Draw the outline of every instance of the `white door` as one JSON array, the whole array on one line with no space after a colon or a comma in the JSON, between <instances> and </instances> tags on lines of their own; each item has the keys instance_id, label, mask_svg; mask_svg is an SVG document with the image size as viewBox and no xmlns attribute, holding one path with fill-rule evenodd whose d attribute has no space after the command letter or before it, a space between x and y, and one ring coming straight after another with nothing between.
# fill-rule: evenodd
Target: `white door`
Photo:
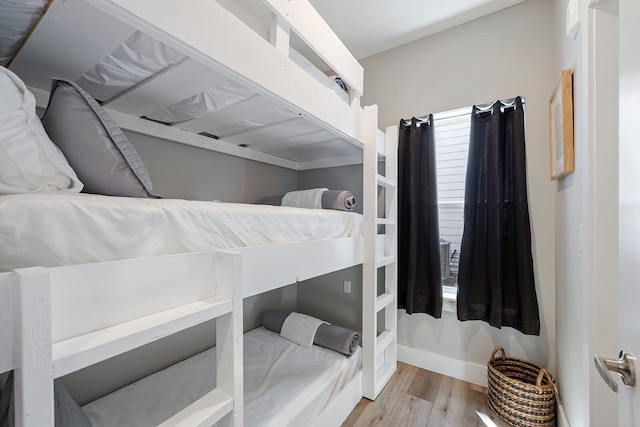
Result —
<instances>
[{"instance_id":1,"label":"white door","mask_svg":"<svg viewBox=\"0 0 640 427\"><path fill-rule=\"evenodd\" d=\"M605 425L628 427L640 427L640 394L637 387L626 387L621 377L608 371L625 370L622 361L618 361L617 350L625 350L637 357L640 353L640 261L640 53L640 26L640 2L636 0L602 0L593 5L598 9L593 12L593 48L590 52L594 57L591 70L594 76L591 122L595 131L593 156L595 205L592 212L595 222L593 228L596 241L592 263L598 267L593 270L597 276L595 282L597 298L595 309L599 314L594 328L595 340L594 348L599 355L599 362L605 382L597 380L591 395L592 403L591 420L594 426ZM617 295L612 299L606 288L607 281L618 279ZM602 272L611 271L611 267L618 267L619 277L601 277ZM618 319L612 319L607 313L615 313L617 307ZM613 188L618 188L618 197L611 197ZM614 393L606 387L605 383L618 390ZM619 209L610 209L606 206L617 206ZM619 252L609 249L618 246ZM614 232L615 240L609 237Z\"/></svg>"},{"instance_id":2,"label":"white door","mask_svg":"<svg viewBox=\"0 0 640 427\"><path fill-rule=\"evenodd\" d=\"M629 351L636 356L640 356L640 0L620 0L619 5L620 50L619 109L620 124L619 133L619 293L619 339L620 349ZM638 384L635 388L618 387L619 426L640 427L640 392Z\"/></svg>"}]
</instances>

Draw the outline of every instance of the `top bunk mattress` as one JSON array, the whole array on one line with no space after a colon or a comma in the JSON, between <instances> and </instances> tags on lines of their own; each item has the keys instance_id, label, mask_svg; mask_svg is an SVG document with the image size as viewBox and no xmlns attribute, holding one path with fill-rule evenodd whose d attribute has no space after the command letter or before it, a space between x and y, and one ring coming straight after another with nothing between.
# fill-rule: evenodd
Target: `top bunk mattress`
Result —
<instances>
[{"instance_id":1,"label":"top bunk mattress","mask_svg":"<svg viewBox=\"0 0 640 427\"><path fill-rule=\"evenodd\" d=\"M73 81L97 99L122 128L234 154L238 145L243 147L242 153L265 162L298 170L301 164L322 159L361 156L363 144L360 122L362 111L359 101L363 83L363 69L307 0L290 3L272 0L254 3L266 12L254 16L250 7L237 0L183 2L178 0L162 2L161 8L154 0L36 0L32 7L14 4L0 7L0 40L0 65L5 65L23 80L44 108L53 77ZM279 38L267 31L276 20L282 24ZM289 44L288 27L294 37L308 42L295 43L299 51ZM339 84L325 73L340 75ZM327 64L318 64L318 57Z\"/></svg>"},{"instance_id":2,"label":"top bunk mattress","mask_svg":"<svg viewBox=\"0 0 640 427\"><path fill-rule=\"evenodd\" d=\"M144 199L83 194L39 194L1 195L0 203L0 273L15 269L34 266L49 267L211 250L360 236L362 232L362 216L358 213L329 210L293 208L274 206L167 199Z\"/></svg>"}]
</instances>

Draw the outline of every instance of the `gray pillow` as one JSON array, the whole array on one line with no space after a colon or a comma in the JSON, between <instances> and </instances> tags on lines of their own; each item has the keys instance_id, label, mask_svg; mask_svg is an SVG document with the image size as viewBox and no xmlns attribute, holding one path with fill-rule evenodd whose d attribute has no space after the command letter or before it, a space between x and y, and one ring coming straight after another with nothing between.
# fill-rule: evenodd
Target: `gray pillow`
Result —
<instances>
[{"instance_id":1,"label":"gray pillow","mask_svg":"<svg viewBox=\"0 0 640 427\"><path fill-rule=\"evenodd\" d=\"M46 112L43 117L42 122L48 135L64 154L73 169L84 184L83 192L116 196L143 197L158 197L153 194L150 177L140 157L122 131L100 105L86 92L72 81L54 79Z\"/></svg>"},{"instance_id":2,"label":"gray pillow","mask_svg":"<svg viewBox=\"0 0 640 427\"><path fill-rule=\"evenodd\" d=\"M55 427L91 427L92 423L79 406L68 393L62 384L58 380L54 380L54 399ZM4 388L0 394L0 427L15 427L13 384L13 372L11 372Z\"/></svg>"}]
</instances>

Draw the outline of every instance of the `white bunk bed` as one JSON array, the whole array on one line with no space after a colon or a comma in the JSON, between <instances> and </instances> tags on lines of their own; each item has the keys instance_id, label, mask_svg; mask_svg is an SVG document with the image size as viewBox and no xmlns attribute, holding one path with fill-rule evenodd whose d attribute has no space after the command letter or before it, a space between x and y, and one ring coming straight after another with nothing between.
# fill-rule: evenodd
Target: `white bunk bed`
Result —
<instances>
[{"instance_id":1,"label":"white bunk bed","mask_svg":"<svg viewBox=\"0 0 640 427\"><path fill-rule=\"evenodd\" d=\"M166 421L161 425L243 425L243 355L242 298L362 263L364 271L363 296L362 369L324 409L316 425L339 425L362 396L374 399L396 369L395 224L396 128L377 130L377 107L359 107L364 71L307 1L263 0L270 10L269 41L219 3L211 0L190 1L114 0L54 0L10 59L10 68L24 80L44 108L52 76L76 81L138 31L185 56L177 62L106 100L104 107L122 128L145 134L297 170L364 162L364 235L141 257L45 267L37 263L4 266L0 277L0 373L15 370L15 415L19 426L53 425L53 379L212 319L216 319L217 387ZM252 92L246 99L190 119L162 124L142 118L162 107L168 107L219 84L223 79ZM347 102L289 59L289 39L294 32L348 85L349 95ZM211 129L234 128L242 121L284 108L296 115L227 134L211 134ZM385 291L378 292L377 269L385 268ZM384 190L384 218L379 218L378 193ZM384 331L378 335L378 312L385 311ZM378 162L385 158L385 172L380 175Z\"/></svg>"}]
</instances>

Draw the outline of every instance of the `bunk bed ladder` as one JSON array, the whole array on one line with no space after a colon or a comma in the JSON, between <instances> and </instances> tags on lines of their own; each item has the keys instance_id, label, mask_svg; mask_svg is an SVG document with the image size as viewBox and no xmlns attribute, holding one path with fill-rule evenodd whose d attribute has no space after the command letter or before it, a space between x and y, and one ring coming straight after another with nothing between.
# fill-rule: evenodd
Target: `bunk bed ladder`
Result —
<instances>
[{"instance_id":1,"label":"bunk bed ladder","mask_svg":"<svg viewBox=\"0 0 640 427\"><path fill-rule=\"evenodd\" d=\"M8 295L15 300L15 318L13 328L15 351L11 365L15 370L15 409L16 425L25 427L53 425L54 415L53 379L86 367L209 320L216 319L217 372L217 387L161 424L168 427L176 425L238 427L243 426L242 289L242 272L241 255L232 251L211 251L140 259L133 262L129 260L51 268L34 267L14 270L10 289L0 276L0 297ZM63 330L62 337L57 337L54 325ZM100 297L86 298L98 290ZM133 280L138 285L134 288L129 285ZM79 295L79 299L64 296Z\"/></svg>"},{"instance_id":2,"label":"bunk bed ladder","mask_svg":"<svg viewBox=\"0 0 640 427\"><path fill-rule=\"evenodd\" d=\"M364 107L363 133L365 142L363 168L364 208L364 222L363 305L363 396L372 400L376 398L396 370L397 362L397 280L396 258L397 244L396 240L397 230L396 222L397 214L396 184L397 174L397 146L398 130L397 126L388 127L385 134L377 129L378 109L376 105ZM380 269L384 270L384 289L379 291L378 280ZM380 162L384 158L384 173L380 169ZM378 201L382 196L384 201L381 207ZM383 324L378 324L379 319L383 319Z\"/></svg>"}]
</instances>

